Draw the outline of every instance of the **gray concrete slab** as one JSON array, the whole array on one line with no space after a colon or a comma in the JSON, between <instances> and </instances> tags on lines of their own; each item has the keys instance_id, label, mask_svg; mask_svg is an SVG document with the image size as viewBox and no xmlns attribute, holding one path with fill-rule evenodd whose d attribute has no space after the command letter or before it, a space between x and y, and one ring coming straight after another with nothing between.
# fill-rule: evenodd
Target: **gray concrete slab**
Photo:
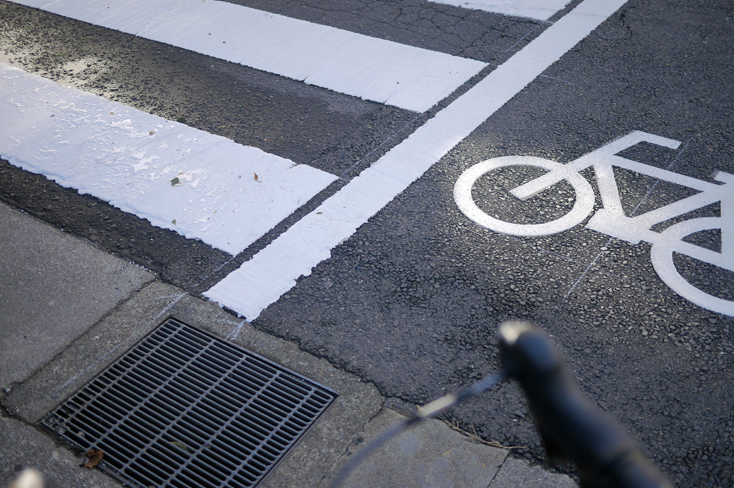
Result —
<instances>
[{"instance_id":1,"label":"gray concrete slab","mask_svg":"<svg viewBox=\"0 0 734 488\"><path fill-rule=\"evenodd\" d=\"M365 459L345 480L342 488L371 488L377 486L399 486L403 488L487 488L507 456L508 451L489 446L459 433L438 420L429 420L412 428L392 439ZM386 408L368 424L357 442L352 444L348 452L332 470L329 479L333 478L356 451L367 444L369 440L395 424L407 418L392 410ZM328 480L322 486L328 487Z\"/></svg>"},{"instance_id":2,"label":"gray concrete slab","mask_svg":"<svg viewBox=\"0 0 734 488\"><path fill-rule=\"evenodd\" d=\"M168 309L185 295L182 290L159 282L153 282L137 293L92 327L23 383L16 385L5 395L0 394L3 405L13 415L30 423L36 423L47 413L85 384L164 320Z\"/></svg>"},{"instance_id":3,"label":"gray concrete slab","mask_svg":"<svg viewBox=\"0 0 734 488\"><path fill-rule=\"evenodd\" d=\"M531 466L526 462L518 459L508 458L503 464L496 477L489 486L489 488L515 488L519 487L528 488L576 488L576 484L570 476L550 472L545 470L538 466Z\"/></svg>"},{"instance_id":4,"label":"gray concrete slab","mask_svg":"<svg viewBox=\"0 0 734 488\"><path fill-rule=\"evenodd\" d=\"M10 384L24 380L34 371L52 358L120 303L145 284L154 279L153 275L140 267L112 256L95 248L86 242L62 232L32 217L4 204L0 205L0 387L7 388Z\"/></svg>"}]
</instances>

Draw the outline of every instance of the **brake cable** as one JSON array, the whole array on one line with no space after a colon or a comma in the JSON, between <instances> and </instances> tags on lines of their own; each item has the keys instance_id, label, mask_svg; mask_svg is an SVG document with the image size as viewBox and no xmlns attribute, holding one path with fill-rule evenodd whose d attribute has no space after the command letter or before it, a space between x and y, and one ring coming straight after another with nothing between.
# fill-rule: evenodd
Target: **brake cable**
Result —
<instances>
[{"instance_id":1,"label":"brake cable","mask_svg":"<svg viewBox=\"0 0 734 488\"><path fill-rule=\"evenodd\" d=\"M417 409L417 413L411 417L394 425L373 439L364 447L358 451L340 471L330 484L329 488L339 488L354 468L373 452L391 439L409 428L438 415L468 399L493 387L509 377L503 372L497 372L486 376L477 382L454 393L450 393L427 404Z\"/></svg>"}]
</instances>

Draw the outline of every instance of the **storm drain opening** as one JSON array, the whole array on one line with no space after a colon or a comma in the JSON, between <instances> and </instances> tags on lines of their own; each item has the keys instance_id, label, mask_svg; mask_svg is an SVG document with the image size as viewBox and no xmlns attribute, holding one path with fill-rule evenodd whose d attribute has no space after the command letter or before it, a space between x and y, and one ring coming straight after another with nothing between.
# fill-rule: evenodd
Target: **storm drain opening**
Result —
<instances>
[{"instance_id":1,"label":"storm drain opening","mask_svg":"<svg viewBox=\"0 0 734 488\"><path fill-rule=\"evenodd\" d=\"M259 356L200 331L170 317L139 343L43 419L41 424L74 448L82 450L101 449L105 456L98 466L128 486L143 488L157 487L254 487L263 479L334 401L336 393Z\"/></svg>"}]
</instances>

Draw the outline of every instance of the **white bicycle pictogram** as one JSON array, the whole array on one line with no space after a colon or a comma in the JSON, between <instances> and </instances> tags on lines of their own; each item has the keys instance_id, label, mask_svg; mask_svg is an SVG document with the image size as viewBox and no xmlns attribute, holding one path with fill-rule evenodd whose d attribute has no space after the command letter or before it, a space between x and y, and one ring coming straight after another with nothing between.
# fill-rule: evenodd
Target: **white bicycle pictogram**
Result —
<instances>
[{"instance_id":1,"label":"white bicycle pictogram","mask_svg":"<svg viewBox=\"0 0 734 488\"><path fill-rule=\"evenodd\" d=\"M734 175L720 171L713 178L721 184L707 182L617 156L618 153L641 142L646 142L676 150L681 142L639 131L635 131L567 164L531 156L510 156L486 160L471 167L458 178L454 188L454 198L461 211L474 222L493 231L514 236L538 236L559 233L578 225L592 213L596 197L590 183L579 172L593 166L603 205L586 224L586 228L635 244L644 241L651 244L651 261L659 277L676 293L695 304L712 311L734 317L734 301L709 294L689 283L678 271L673 259L674 252L734 273ZM479 178L495 170L514 166L528 166L547 170L545 174L513 189L510 194L521 200L526 200L564 180L572 186L576 194L574 205L568 213L554 221L537 224L510 223L490 216L478 207L472 196L472 189ZM614 166L694 189L697 193L638 216L625 216L613 170ZM661 232L653 231L651 227L720 201L720 215L716 217L702 217L685 220L671 225ZM720 230L720 253L685 241L690 234L709 230Z\"/></svg>"}]
</instances>

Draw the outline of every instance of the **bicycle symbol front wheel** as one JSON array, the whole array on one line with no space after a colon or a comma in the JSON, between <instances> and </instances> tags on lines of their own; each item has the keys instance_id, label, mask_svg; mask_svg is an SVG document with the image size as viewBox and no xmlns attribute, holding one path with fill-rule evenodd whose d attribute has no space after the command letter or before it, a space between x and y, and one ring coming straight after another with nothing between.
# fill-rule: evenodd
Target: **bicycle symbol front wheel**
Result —
<instances>
[{"instance_id":1,"label":"bicycle symbol front wheel","mask_svg":"<svg viewBox=\"0 0 734 488\"><path fill-rule=\"evenodd\" d=\"M565 179L574 189L576 198L572 209L566 214L559 218L549 222L534 224L523 224L507 222L493 217L489 215L477 206L472 194L472 190L477 180L484 175L501 168L516 166L526 166L540 168L550 172L556 171L560 172L563 168L562 164L546 159L528 156L509 156L487 160L470 167L458 179L454 187L454 199L460 210L470 219L479 225L499 233L517 236L538 236L559 233L571 228L580 223L592 212L594 203L594 192L587 180L577 173L564 174L557 182Z\"/></svg>"},{"instance_id":2,"label":"bicycle symbol front wheel","mask_svg":"<svg viewBox=\"0 0 734 488\"><path fill-rule=\"evenodd\" d=\"M697 232L721 229L721 217L707 217L688 220L672 225L660 234L653 244L651 251L651 260L654 268L662 281L676 293L697 305L712 311L734 317L734 301L711 295L689 283L679 272L674 262L673 253L679 253L734 273L734 257L725 255L685 242L684 238Z\"/></svg>"}]
</instances>

